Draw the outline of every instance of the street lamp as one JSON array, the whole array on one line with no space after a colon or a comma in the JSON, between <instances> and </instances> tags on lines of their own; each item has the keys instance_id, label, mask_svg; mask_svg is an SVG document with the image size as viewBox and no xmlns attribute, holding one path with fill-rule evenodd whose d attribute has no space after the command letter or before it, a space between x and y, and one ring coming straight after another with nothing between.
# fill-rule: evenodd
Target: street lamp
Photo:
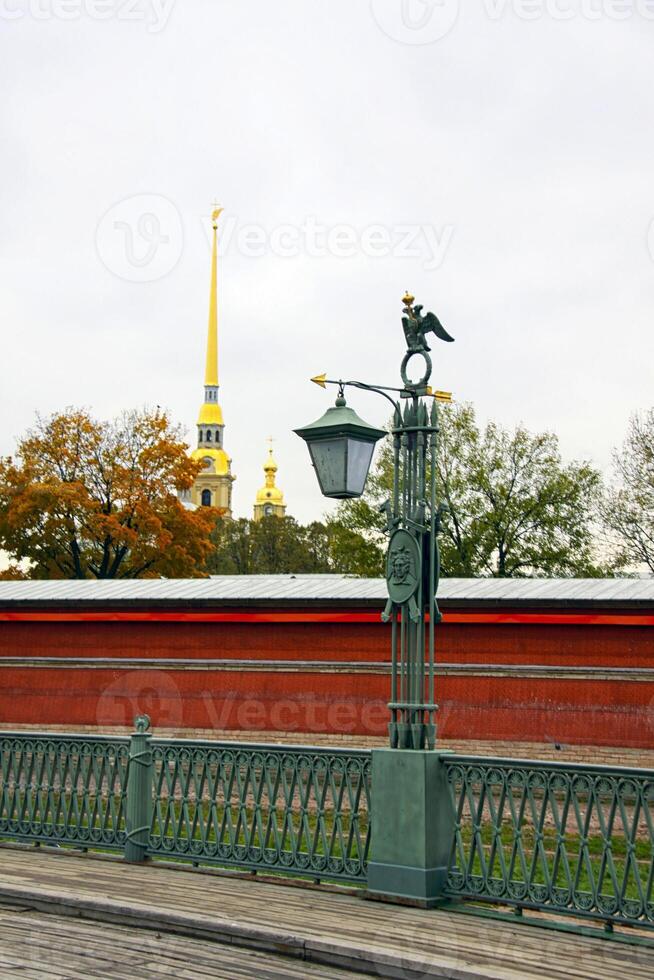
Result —
<instances>
[{"instance_id":1,"label":"street lamp","mask_svg":"<svg viewBox=\"0 0 654 980\"><path fill-rule=\"evenodd\" d=\"M346 386L374 392L392 402L393 421L390 433L393 445L393 486L391 498L380 508L387 516L386 531L389 537L386 565L388 600L382 619L391 623L391 689L389 733L391 749L434 749L436 736L434 689L434 627L441 618L436 599L439 574L438 535L443 508L436 501L436 460L438 425L438 401L451 401L449 393L432 390L428 383L433 369L425 334L430 332L447 343L453 340L433 313L423 314L421 305L414 305L414 296L405 294L402 321L407 347L400 369L403 388L370 385L359 381L335 381L321 375L311 379L322 388L331 383L338 386L336 405L315 422L295 432L307 442L323 495L339 499L359 497L363 492L375 444L385 433L362 420L346 404L343 393ZM407 373L415 358L422 358L422 376L412 381ZM399 400L390 396L389 391L400 395Z\"/></svg>"},{"instance_id":2,"label":"street lamp","mask_svg":"<svg viewBox=\"0 0 654 980\"><path fill-rule=\"evenodd\" d=\"M376 442L387 434L385 430L373 427L360 418L353 409L347 407L342 385L334 407L328 409L320 419L300 429L293 430L308 444L311 457L323 495L331 498L340 499L359 497L363 492Z\"/></svg>"}]
</instances>

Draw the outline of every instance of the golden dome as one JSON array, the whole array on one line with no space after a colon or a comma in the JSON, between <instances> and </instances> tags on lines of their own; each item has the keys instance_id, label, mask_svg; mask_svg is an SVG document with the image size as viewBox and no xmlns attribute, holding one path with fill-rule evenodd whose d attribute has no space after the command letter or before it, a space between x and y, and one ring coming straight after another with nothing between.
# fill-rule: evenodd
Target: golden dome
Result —
<instances>
[{"instance_id":1,"label":"golden dome","mask_svg":"<svg viewBox=\"0 0 654 980\"><path fill-rule=\"evenodd\" d=\"M211 472L220 475L224 475L229 473L231 460L223 449L219 449L200 446L191 453L191 457L195 460L210 460ZM209 464L206 469L209 470Z\"/></svg>"},{"instance_id":2,"label":"golden dome","mask_svg":"<svg viewBox=\"0 0 654 980\"><path fill-rule=\"evenodd\" d=\"M216 403L204 402L201 407L198 418L198 425L224 425L223 419L222 410L220 405Z\"/></svg>"},{"instance_id":3,"label":"golden dome","mask_svg":"<svg viewBox=\"0 0 654 980\"><path fill-rule=\"evenodd\" d=\"M284 504L283 493L278 487L263 487L258 490L256 496L256 503L259 504L271 503Z\"/></svg>"}]
</instances>

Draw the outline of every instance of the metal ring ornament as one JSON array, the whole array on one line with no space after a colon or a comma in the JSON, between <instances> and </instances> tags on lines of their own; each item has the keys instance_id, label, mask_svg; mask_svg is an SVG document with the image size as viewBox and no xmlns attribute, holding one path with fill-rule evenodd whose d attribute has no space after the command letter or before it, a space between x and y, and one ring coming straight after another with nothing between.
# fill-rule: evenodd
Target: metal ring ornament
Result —
<instances>
[{"instance_id":1,"label":"metal ring ornament","mask_svg":"<svg viewBox=\"0 0 654 980\"><path fill-rule=\"evenodd\" d=\"M571 905L572 899L572 892L571 888L566 888L558 886L552 886L551 893L552 901L560 908L565 908Z\"/></svg>"},{"instance_id":2,"label":"metal ring ornament","mask_svg":"<svg viewBox=\"0 0 654 980\"><path fill-rule=\"evenodd\" d=\"M595 901L593 896L591 893L578 890L573 893L574 907L582 911L592 911L595 906Z\"/></svg>"},{"instance_id":3,"label":"metal ring ornament","mask_svg":"<svg viewBox=\"0 0 654 980\"><path fill-rule=\"evenodd\" d=\"M487 771L486 778L487 785L499 786L503 786L505 782L505 775L502 770L496 768L492 768Z\"/></svg>"},{"instance_id":4,"label":"metal ring ornament","mask_svg":"<svg viewBox=\"0 0 654 980\"><path fill-rule=\"evenodd\" d=\"M622 908L622 917L625 918L638 920L642 918L646 911L645 906L635 899L627 899L623 901Z\"/></svg>"},{"instance_id":5,"label":"metal ring ornament","mask_svg":"<svg viewBox=\"0 0 654 980\"><path fill-rule=\"evenodd\" d=\"M465 886L465 876L461 871L455 870L451 870L448 875L447 884L449 889L455 891L462 891Z\"/></svg>"},{"instance_id":6,"label":"metal ring ornament","mask_svg":"<svg viewBox=\"0 0 654 980\"><path fill-rule=\"evenodd\" d=\"M546 885L538 883L532 883L528 889L528 894L531 900L540 905L544 904L547 900L549 896L548 893L548 889Z\"/></svg>"},{"instance_id":7,"label":"metal ring ornament","mask_svg":"<svg viewBox=\"0 0 654 980\"><path fill-rule=\"evenodd\" d=\"M597 910L605 914L613 915L617 912L619 907L617 898L613 895L610 896L597 893L596 906ZM638 903L638 908L640 911L640 906Z\"/></svg>"},{"instance_id":8,"label":"metal ring ornament","mask_svg":"<svg viewBox=\"0 0 654 980\"><path fill-rule=\"evenodd\" d=\"M517 901L524 900L528 894L528 883L515 880L507 880L507 889L506 893L509 898Z\"/></svg>"},{"instance_id":9,"label":"metal ring ornament","mask_svg":"<svg viewBox=\"0 0 654 980\"><path fill-rule=\"evenodd\" d=\"M423 350L410 350L406 352L402 361L400 371L402 380L406 388L416 388L425 386L431 377L432 369L432 362L428 353ZM420 355L424 358L425 364L425 368L423 376L417 381L410 380L407 374L407 369L410 359L416 355Z\"/></svg>"}]
</instances>

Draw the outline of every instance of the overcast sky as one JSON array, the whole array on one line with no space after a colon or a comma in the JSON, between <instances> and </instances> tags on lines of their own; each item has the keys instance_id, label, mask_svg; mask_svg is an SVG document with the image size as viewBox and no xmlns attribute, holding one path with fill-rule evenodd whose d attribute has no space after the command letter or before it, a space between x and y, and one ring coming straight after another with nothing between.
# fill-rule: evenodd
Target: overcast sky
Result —
<instances>
[{"instance_id":1,"label":"overcast sky","mask_svg":"<svg viewBox=\"0 0 654 980\"><path fill-rule=\"evenodd\" d=\"M2 321L0 453L9 454L37 411L46 414L70 405L87 406L102 419L143 404L167 406L191 438L202 393L210 260L208 215L214 198L224 206L219 282L220 375L226 447L233 460L235 513L249 517L271 434L290 513L304 522L326 510L304 446L291 430L320 416L334 397L307 382L316 372L395 385L402 353L401 296L407 288L440 318L457 343L435 347L435 385L474 403L481 418L558 432L564 454L608 467L611 447L622 440L629 414L652 405L654 269L654 23L653 0L464 0L319 0L0 0L1 153L0 306ZM370 423L386 422L385 402L357 392L349 401Z\"/></svg>"}]
</instances>

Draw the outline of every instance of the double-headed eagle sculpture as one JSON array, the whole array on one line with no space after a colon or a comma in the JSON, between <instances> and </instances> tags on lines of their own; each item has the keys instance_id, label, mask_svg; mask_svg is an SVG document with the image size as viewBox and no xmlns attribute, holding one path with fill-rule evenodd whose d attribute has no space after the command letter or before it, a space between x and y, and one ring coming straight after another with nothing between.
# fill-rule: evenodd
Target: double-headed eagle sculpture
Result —
<instances>
[{"instance_id":1,"label":"double-headed eagle sculpture","mask_svg":"<svg viewBox=\"0 0 654 980\"><path fill-rule=\"evenodd\" d=\"M425 335L430 332L440 339L447 342L453 342L454 338L449 335L440 322L435 314L431 312L422 315L423 305L413 306L414 297L407 292L403 298L404 307L402 321L408 352L413 353L430 351Z\"/></svg>"}]
</instances>

